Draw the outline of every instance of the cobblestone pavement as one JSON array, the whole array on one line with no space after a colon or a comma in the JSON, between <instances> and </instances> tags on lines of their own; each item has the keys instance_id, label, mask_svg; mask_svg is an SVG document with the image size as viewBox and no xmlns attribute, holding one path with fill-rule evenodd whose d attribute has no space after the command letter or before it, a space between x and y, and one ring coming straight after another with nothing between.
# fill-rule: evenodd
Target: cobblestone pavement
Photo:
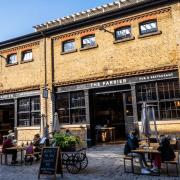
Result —
<instances>
[{"instance_id":1,"label":"cobblestone pavement","mask_svg":"<svg viewBox=\"0 0 180 180\"><path fill-rule=\"evenodd\" d=\"M171 177L167 177L164 171L160 177L158 176L152 176L134 175L130 173L124 173L123 164L123 145L101 145L103 146L99 146L93 147L87 150L87 154L89 162L88 166L87 168L76 175L73 174L69 174L65 169L64 172L64 180L135 180L141 180L139 179L146 180L176 180L180 179L180 176L179 178ZM38 175L39 163L34 162L33 165L14 166L10 166L0 165L0 180L36 180ZM48 180L53 179L50 177L42 176L42 179L46 179ZM60 175L57 175L57 179L62 179Z\"/></svg>"}]
</instances>

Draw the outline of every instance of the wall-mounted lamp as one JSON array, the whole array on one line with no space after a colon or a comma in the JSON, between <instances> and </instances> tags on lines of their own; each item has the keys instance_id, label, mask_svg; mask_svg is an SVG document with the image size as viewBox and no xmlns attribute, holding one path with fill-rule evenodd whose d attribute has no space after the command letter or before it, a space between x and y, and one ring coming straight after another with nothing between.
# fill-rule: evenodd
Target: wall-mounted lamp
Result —
<instances>
[{"instance_id":1,"label":"wall-mounted lamp","mask_svg":"<svg viewBox=\"0 0 180 180\"><path fill-rule=\"evenodd\" d=\"M99 25L99 28L97 28L101 31L107 32L114 36L114 32L108 31L110 30L105 29L103 25Z\"/></svg>"}]
</instances>

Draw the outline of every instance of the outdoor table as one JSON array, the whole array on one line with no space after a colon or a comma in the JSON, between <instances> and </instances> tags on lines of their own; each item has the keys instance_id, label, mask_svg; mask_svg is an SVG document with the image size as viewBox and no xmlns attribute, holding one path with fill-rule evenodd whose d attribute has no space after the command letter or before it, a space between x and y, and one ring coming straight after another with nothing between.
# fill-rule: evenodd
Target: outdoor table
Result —
<instances>
[{"instance_id":1,"label":"outdoor table","mask_svg":"<svg viewBox=\"0 0 180 180\"><path fill-rule=\"evenodd\" d=\"M153 147L146 147L144 148L139 148L135 150L133 150L131 151L135 153L139 153L146 154L144 153L154 154L158 154L162 153L155 148Z\"/></svg>"},{"instance_id":2,"label":"outdoor table","mask_svg":"<svg viewBox=\"0 0 180 180\"><path fill-rule=\"evenodd\" d=\"M5 148L8 150L17 150L17 152L20 151L21 153L21 160L20 164L22 165L23 161L23 152L25 148L26 147L18 146L14 146L16 147Z\"/></svg>"},{"instance_id":3,"label":"outdoor table","mask_svg":"<svg viewBox=\"0 0 180 180\"><path fill-rule=\"evenodd\" d=\"M157 150L157 146L153 146L155 147L151 146L149 147L145 147L143 148L141 147L135 150L132 150L133 153L145 154L149 154L150 156L150 160L152 166L152 154L161 154L161 152Z\"/></svg>"}]
</instances>

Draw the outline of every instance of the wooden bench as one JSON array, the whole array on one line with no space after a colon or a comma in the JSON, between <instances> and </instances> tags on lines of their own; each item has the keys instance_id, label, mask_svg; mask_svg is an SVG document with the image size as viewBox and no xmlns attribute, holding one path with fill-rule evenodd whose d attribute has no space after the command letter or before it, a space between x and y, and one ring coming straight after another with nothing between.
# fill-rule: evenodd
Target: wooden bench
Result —
<instances>
[{"instance_id":1,"label":"wooden bench","mask_svg":"<svg viewBox=\"0 0 180 180\"><path fill-rule=\"evenodd\" d=\"M4 161L6 166L8 163L8 154L0 152L1 166L3 163L3 155L4 157Z\"/></svg>"},{"instance_id":2,"label":"wooden bench","mask_svg":"<svg viewBox=\"0 0 180 180\"><path fill-rule=\"evenodd\" d=\"M175 159L171 161L164 161L164 162L166 165L167 175L170 176L169 173L169 169L168 165L171 164L176 166L176 173L178 177L179 175L178 169L179 159L179 153L177 152L175 152Z\"/></svg>"},{"instance_id":3,"label":"wooden bench","mask_svg":"<svg viewBox=\"0 0 180 180\"><path fill-rule=\"evenodd\" d=\"M130 155L125 155L124 158L124 172L127 173L134 173L134 168L133 159L134 157ZM130 161L131 165L131 171L128 171L126 167L126 162L129 161Z\"/></svg>"}]
</instances>

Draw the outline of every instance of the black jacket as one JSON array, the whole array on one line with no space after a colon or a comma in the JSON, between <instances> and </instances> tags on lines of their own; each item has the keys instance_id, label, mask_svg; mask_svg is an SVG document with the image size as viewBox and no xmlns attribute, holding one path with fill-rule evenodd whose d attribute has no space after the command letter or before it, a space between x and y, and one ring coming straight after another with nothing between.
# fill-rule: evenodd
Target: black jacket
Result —
<instances>
[{"instance_id":1,"label":"black jacket","mask_svg":"<svg viewBox=\"0 0 180 180\"><path fill-rule=\"evenodd\" d=\"M133 150L137 149L139 146L139 142L137 138L138 137L132 136L133 137L129 136L128 137L128 138L124 148L124 154L127 155L128 154Z\"/></svg>"},{"instance_id":2,"label":"black jacket","mask_svg":"<svg viewBox=\"0 0 180 180\"><path fill-rule=\"evenodd\" d=\"M170 147L170 142L168 138L165 138L161 141L160 146L158 149L161 153L162 162L163 161L169 161L174 160L175 156L175 154L171 146Z\"/></svg>"}]
</instances>

